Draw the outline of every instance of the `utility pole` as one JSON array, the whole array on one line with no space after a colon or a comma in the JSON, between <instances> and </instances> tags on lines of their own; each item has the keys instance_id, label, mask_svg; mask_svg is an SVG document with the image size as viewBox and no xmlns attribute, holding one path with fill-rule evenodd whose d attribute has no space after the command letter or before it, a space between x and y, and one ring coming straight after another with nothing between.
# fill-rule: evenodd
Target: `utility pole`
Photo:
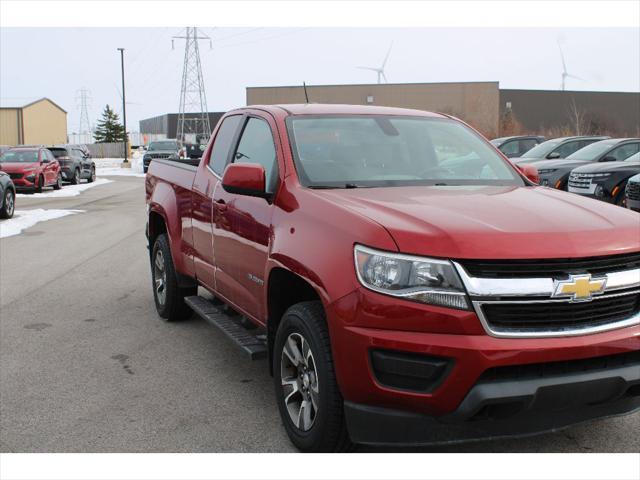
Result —
<instances>
[{"instance_id":1,"label":"utility pole","mask_svg":"<svg viewBox=\"0 0 640 480\"><path fill-rule=\"evenodd\" d=\"M124 137L124 156L123 167L130 167L128 160L128 143L126 121L126 108L125 85L124 62L124 48L117 48L120 52L121 60L121 66L122 88L122 101L123 115Z\"/></svg>"},{"instance_id":2,"label":"utility pole","mask_svg":"<svg viewBox=\"0 0 640 480\"><path fill-rule=\"evenodd\" d=\"M208 40L212 49L211 38L205 35L198 34L197 27L186 27L185 34L172 37L172 48L174 48L174 39L185 39L185 50L177 130L177 141L185 143L187 135L195 135L194 141L198 143L207 142L211 134L211 129L209 119L199 51L199 40Z\"/></svg>"},{"instance_id":3,"label":"utility pole","mask_svg":"<svg viewBox=\"0 0 640 480\"><path fill-rule=\"evenodd\" d=\"M80 138L78 139L79 143L91 143L91 141L87 141L84 136L91 134L91 128L89 120L88 108L91 100L90 95L90 91L83 87L76 92L76 99L77 105L80 110L80 116L78 132L79 132Z\"/></svg>"}]
</instances>

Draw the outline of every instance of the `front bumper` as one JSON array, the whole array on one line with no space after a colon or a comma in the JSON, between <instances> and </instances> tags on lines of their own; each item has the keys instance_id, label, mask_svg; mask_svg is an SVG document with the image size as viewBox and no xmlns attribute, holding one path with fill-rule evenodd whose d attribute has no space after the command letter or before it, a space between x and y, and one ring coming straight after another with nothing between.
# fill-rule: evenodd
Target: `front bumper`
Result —
<instances>
[{"instance_id":1,"label":"front bumper","mask_svg":"<svg viewBox=\"0 0 640 480\"><path fill-rule=\"evenodd\" d=\"M454 412L440 417L436 417L386 408L376 407L345 401L345 416L351 439L357 443L380 445L409 445L454 443L473 440L532 435L547 432L552 432L579 423L595 419L627 414L640 409L640 364L635 363L614 368L608 368L586 372L577 372L539 378L527 378L508 381L481 381L474 386Z\"/></svg>"},{"instance_id":2,"label":"front bumper","mask_svg":"<svg viewBox=\"0 0 640 480\"><path fill-rule=\"evenodd\" d=\"M635 211L640 212L640 200L633 200L627 197L626 200L626 204L627 208L628 208Z\"/></svg>"},{"instance_id":3,"label":"front bumper","mask_svg":"<svg viewBox=\"0 0 640 480\"><path fill-rule=\"evenodd\" d=\"M626 398L623 393L640 381L640 363L636 367L636 375L606 372L603 378L562 377L555 379L553 385L525 382L522 377L499 386L486 386L482 380L487 371L497 368L568 362L640 351L640 325L588 335L544 338L499 338L487 335L475 313L408 302L404 302L365 290L360 289L330 305L327 311L337 378L344 399L349 430L354 441L365 443L432 443L519 434L527 434L551 430L589 419L630 412L640 406L640 397ZM446 360L449 365L433 388L421 391L391 387L380 379L372 364L372 352L379 350ZM538 399L554 385L553 397L581 397L579 385L598 379L598 386L588 391L611 390L612 401L594 408L573 408L559 412L541 407ZM476 417L487 403L511 403L513 397L522 397L522 408L503 425ZM611 378L624 378L624 386ZM436 433L435 425L441 425L442 433ZM614 397L619 394L620 404Z\"/></svg>"}]
</instances>

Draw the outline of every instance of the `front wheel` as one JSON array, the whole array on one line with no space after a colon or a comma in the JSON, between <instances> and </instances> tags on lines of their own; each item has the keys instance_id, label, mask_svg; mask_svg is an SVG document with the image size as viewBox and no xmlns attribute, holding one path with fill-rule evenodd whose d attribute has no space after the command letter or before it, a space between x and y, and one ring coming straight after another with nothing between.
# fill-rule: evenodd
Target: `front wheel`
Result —
<instances>
[{"instance_id":1,"label":"front wheel","mask_svg":"<svg viewBox=\"0 0 640 480\"><path fill-rule=\"evenodd\" d=\"M62 187L62 177L60 173L57 176L56 182L54 185L54 190L60 190Z\"/></svg>"},{"instance_id":2,"label":"front wheel","mask_svg":"<svg viewBox=\"0 0 640 480\"><path fill-rule=\"evenodd\" d=\"M44 182L44 178L41 174L38 178L38 181L35 187L35 192L37 193L41 193L43 189L45 181Z\"/></svg>"},{"instance_id":3,"label":"front wheel","mask_svg":"<svg viewBox=\"0 0 640 480\"><path fill-rule=\"evenodd\" d=\"M303 302L290 307L284 315L277 331L273 354L276 397L284 426L291 441L298 449L308 452L330 452L349 451L353 446L347 433L343 408L343 401L336 380L327 328L323 308L321 302Z\"/></svg>"},{"instance_id":4,"label":"front wheel","mask_svg":"<svg viewBox=\"0 0 640 480\"><path fill-rule=\"evenodd\" d=\"M91 169L90 175L88 179L88 183L91 183L95 181L96 179L96 174L95 167L92 166Z\"/></svg>"},{"instance_id":5,"label":"front wheel","mask_svg":"<svg viewBox=\"0 0 640 480\"><path fill-rule=\"evenodd\" d=\"M80 175L80 171L79 169L75 169L74 172L71 182L72 184L76 185L80 183L81 176Z\"/></svg>"},{"instance_id":6,"label":"front wheel","mask_svg":"<svg viewBox=\"0 0 640 480\"><path fill-rule=\"evenodd\" d=\"M156 308L159 315L167 321L178 321L189 317L193 313L183 300L187 296L197 295L197 287L179 288L176 272L173 263L170 248L166 234L162 234L157 237L152 251L151 262L152 277L154 297Z\"/></svg>"},{"instance_id":7,"label":"front wheel","mask_svg":"<svg viewBox=\"0 0 640 480\"><path fill-rule=\"evenodd\" d=\"M2 208L0 208L0 218L7 219L12 218L14 213L15 207L15 192L11 188L7 188L4 197Z\"/></svg>"}]
</instances>

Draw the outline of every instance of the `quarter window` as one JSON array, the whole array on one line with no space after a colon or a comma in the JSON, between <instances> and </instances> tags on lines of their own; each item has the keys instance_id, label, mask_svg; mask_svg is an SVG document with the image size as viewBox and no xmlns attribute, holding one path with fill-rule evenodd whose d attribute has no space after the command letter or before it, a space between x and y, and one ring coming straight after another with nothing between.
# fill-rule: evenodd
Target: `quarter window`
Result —
<instances>
[{"instance_id":1,"label":"quarter window","mask_svg":"<svg viewBox=\"0 0 640 480\"><path fill-rule=\"evenodd\" d=\"M266 121L253 117L248 119L233 159L233 163L254 163L262 165L265 170L265 183L267 188L267 192L272 193L275 187L277 175L276 162L276 153L273 138L270 127Z\"/></svg>"},{"instance_id":2,"label":"quarter window","mask_svg":"<svg viewBox=\"0 0 640 480\"><path fill-rule=\"evenodd\" d=\"M611 151L607 156L612 156L616 158L616 161L624 161L630 156L638 152L640 144L636 143L630 143L618 147Z\"/></svg>"},{"instance_id":3,"label":"quarter window","mask_svg":"<svg viewBox=\"0 0 640 480\"><path fill-rule=\"evenodd\" d=\"M234 137L242 117L241 115L234 115L225 118L222 123L216 135L209 160L209 165L215 173L221 176L223 173L227 163L229 152L231 148Z\"/></svg>"}]
</instances>

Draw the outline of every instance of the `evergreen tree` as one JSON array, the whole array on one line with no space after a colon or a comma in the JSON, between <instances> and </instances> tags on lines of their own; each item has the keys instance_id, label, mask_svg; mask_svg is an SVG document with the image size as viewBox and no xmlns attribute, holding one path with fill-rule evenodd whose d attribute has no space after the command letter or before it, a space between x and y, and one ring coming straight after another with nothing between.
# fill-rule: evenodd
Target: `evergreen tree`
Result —
<instances>
[{"instance_id":1,"label":"evergreen tree","mask_svg":"<svg viewBox=\"0 0 640 480\"><path fill-rule=\"evenodd\" d=\"M125 136L124 127L120 124L118 116L107 104L98 123L94 133L94 138L97 143L109 143L124 142Z\"/></svg>"}]
</instances>

